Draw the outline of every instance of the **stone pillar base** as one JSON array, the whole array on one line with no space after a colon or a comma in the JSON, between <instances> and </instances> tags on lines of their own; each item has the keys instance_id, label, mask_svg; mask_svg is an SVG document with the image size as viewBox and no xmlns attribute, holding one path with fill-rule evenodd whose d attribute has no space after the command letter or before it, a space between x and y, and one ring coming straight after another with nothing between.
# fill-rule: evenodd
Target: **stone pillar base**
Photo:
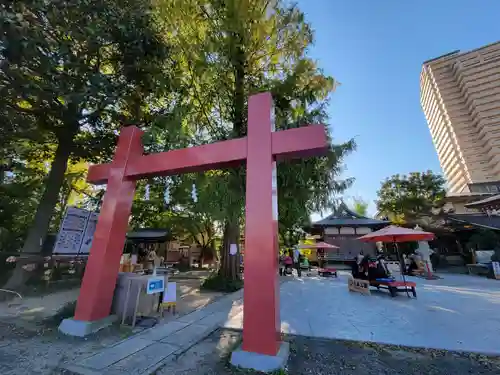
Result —
<instances>
[{"instance_id":1,"label":"stone pillar base","mask_svg":"<svg viewBox=\"0 0 500 375\"><path fill-rule=\"evenodd\" d=\"M73 318L64 319L60 324L58 330L64 334L72 336L83 337L87 336L113 324L117 319L117 315L111 315L105 318L95 321L84 321L76 320Z\"/></svg>"},{"instance_id":2,"label":"stone pillar base","mask_svg":"<svg viewBox=\"0 0 500 375\"><path fill-rule=\"evenodd\" d=\"M230 362L232 366L263 372L273 372L284 368L288 360L290 347L288 342L281 342L279 351L276 356L273 356L250 352L245 351L240 348L236 350L232 353Z\"/></svg>"}]
</instances>

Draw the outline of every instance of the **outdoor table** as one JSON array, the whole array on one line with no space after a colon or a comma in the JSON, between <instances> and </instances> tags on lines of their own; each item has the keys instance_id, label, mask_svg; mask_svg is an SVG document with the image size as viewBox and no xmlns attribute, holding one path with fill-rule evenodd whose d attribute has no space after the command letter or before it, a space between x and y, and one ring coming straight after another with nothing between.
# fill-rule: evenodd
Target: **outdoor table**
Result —
<instances>
[{"instance_id":1,"label":"outdoor table","mask_svg":"<svg viewBox=\"0 0 500 375\"><path fill-rule=\"evenodd\" d=\"M375 287L378 289L382 288L389 290L392 297L396 296L398 292L404 292L411 291L411 292L415 298L417 296L416 291L416 283L409 281L394 281L379 279L370 281L370 285Z\"/></svg>"}]
</instances>

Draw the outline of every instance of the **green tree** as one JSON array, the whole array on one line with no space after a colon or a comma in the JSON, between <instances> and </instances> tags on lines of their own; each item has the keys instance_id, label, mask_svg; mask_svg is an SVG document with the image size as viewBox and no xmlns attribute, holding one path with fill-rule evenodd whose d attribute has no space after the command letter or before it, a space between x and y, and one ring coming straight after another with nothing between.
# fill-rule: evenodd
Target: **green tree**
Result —
<instances>
[{"instance_id":1,"label":"green tree","mask_svg":"<svg viewBox=\"0 0 500 375\"><path fill-rule=\"evenodd\" d=\"M357 197L358 198L353 198L353 211L362 216L366 216L367 215L368 203L369 202L367 202L361 198Z\"/></svg>"},{"instance_id":2,"label":"green tree","mask_svg":"<svg viewBox=\"0 0 500 375\"><path fill-rule=\"evenodd\" d=\"M411 221L423 216L433 216L433 210L442 206L444 197L446 195L444 178L440 175L435 174L431 171L425 172L414 172L407 175L394 175L383 182L381 188L378 192L377 208L380 213L387 216L392 220L407 221Z\"/></svg>"},{"instance_id":3,"label":"green tree","mask_svg":"<svg viewBox=\"0 0 500 375\"><path fill-rule=\"evenodd\" d=\"M496 232L488 229L484 229L478 231L469 238L467 245L469 249L476 250L496 250L500 245L500 239Z\"/></svg>"},{"instance_id":4,"label":"green tree","mask_svg":"<svg viewBox=\"0 0 500 375\"><path fill-rule=\"evenodd\" d=\"M336 88L333 78L326 76L307 55L307 49L313 41L313 33L302 12L295 6L288 6L282 1L247 0L237 1L176 0L160 2L161 14L167 29L176 30L167 36L182 72L179 77L185 91L176 108L178 117L190 130L190 144L200 144L245 136L247 129L247 97L261 91L271 91L275 101L277 130L303 126L310 123L327 121L325 109L328 103L328 95ZM350 181L337 181L343 157L355 147L352 141L345 144L332 146L328 157L280 164L278 170L280 232L284 235L304 223L312 212L324 209L331 204L334 194L349 185ZM210 199L219 201L211 215L225 224L220 275L230 279L239 277L237 257L227 256L230 244L239 244L244 208L245 169L241 167L212 175L219 193ZM158 123L160 129L170 128L170 123ZM161 130L156 135L162 139Z\"/></svg>"},{"instance_id":5,"label":"green tree","mask_svg":"<svg viewBox=\"0 0 500 375\"><path fill-rule=\"evenodd\" d=\"M0 79L3 113L17 119L24 128L32 129L29 140L36 145L35 150L49 151L55 149L49 172L44 181L44 188L22 251L26 253L36 253L45 237L59 199L69 161L95 161L108 159L116 140L116 131L120 125L143 120L152 110L148 101L170 86L166 83L167 48L148 1L124 0L71 0L67 1L49 0L26 0L4 4L1 9L2 27ZM19 271L9 282L10 287L22 283Z\"/></svg>"},{"instance_id":6,"label":"green tree","mask_svg":"<svg viewBox=\"0 0 500 375\"><path fill-rule=\"evenodd\" d=\"M24 160L11 164L9 172L0 186L0 251L14 252L20 248L37 208L39 200L43 192L43 183L50 167L51 159L41 160ZM94 195L91 187L85 180L87 168L86 163L70 163L67 170L55 209L55 214L50 227L50 231L57 231L67 205L77 205L84 204L88 198Z\"/></svg>"}]
</instances>

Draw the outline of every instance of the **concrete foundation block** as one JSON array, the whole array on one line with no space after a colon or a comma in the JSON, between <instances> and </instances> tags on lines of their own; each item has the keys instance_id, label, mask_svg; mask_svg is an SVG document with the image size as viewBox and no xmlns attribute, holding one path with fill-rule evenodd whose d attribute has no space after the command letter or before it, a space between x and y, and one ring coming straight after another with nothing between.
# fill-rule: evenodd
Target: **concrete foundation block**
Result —
<instances>
[{"instance_id":1,"label":"concrete foundation block","mask_svg":"<svg viewBox=\"0 0 500 375\"><path fill-rule=\"evenodd\" d=\"M288 342L281 342L279 351L276 356L273 356L250 352L245 351L240 348L232 353L230 363L236 367L263 372L273 372L284 368L288 360L290 348Z\"/></svg>"},{"instance_id":2,"label":"concrete foundation block","mask_svg":"<svg viewBox=\"0 0 500 375\"><path fill-rule=\"evenodd\" d=\"M99 320L93 321L80 321L73 318L64 319L60 324L58 330L64 334L72 336L83 337L87 336L113 324L117 319L117 315L111 315L107 317Z\"/></svg>"}]
</instances>

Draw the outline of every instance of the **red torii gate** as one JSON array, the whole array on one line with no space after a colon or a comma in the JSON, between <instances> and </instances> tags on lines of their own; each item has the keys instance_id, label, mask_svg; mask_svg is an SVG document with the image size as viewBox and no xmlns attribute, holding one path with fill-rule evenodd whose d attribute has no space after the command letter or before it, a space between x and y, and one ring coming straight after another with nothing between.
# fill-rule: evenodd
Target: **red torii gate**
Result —
<instances>
[{"instance_id":1,"label":"red torii gate","mask_svg":"<svg viewBox=\"0 0 500 375\"><path fill-rule=\"evenodd\" d=\"M109 316L136 186L136 180L153 176L163 176L231 167L246 162L247 169L246 182L246 218L245 241L244 297L243 351L276 356L280 345L279 288L277 274L278 246L277 225L276 160L319 155L328 149L324 125L316 125L274 132L273 105L270 92L250 96L248 106L248 137L143 156L142 131L133 125L122 129L113 161L108 164L94 165L89 168L87 181L97 184L107 183L106 190L76 308L74 320L82 322L94 322Z\"/></svg>"}]
</instances>

